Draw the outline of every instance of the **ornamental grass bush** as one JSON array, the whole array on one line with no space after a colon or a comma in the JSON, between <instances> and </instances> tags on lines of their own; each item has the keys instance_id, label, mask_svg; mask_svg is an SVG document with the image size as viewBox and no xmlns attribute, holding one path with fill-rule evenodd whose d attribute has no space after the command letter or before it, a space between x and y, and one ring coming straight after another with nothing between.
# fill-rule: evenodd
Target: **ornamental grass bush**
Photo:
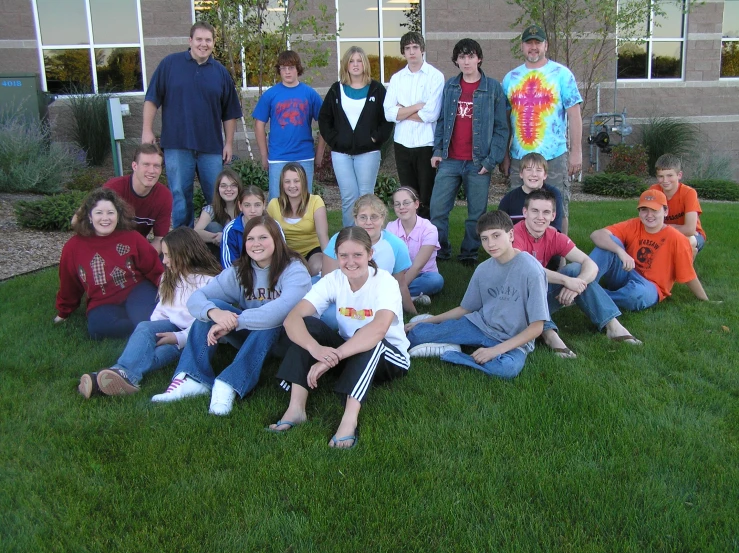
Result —
<instances>
[{"instance_id":1,"label":"ornamental grass bush","mask_svg":"<svg viewBox=\"0 0 739 553\"><path fill-rule=\"evenodd\" d=\"M669 153L682 158L688 157L695 149L699 136L698 128L691 123L680 119L668 117L653 117L641 128L641 137L642 143L648 154L648 166L650 175L655 176L655 164L657 159L664 154Z\"/></svg>"}]
</instances>

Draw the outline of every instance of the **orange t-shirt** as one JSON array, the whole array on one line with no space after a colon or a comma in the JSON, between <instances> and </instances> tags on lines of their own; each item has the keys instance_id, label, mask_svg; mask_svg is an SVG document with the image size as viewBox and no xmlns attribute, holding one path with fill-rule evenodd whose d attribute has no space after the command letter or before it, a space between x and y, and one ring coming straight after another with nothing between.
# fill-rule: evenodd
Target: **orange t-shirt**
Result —
<instances>
[{"instance_id":1,"label":"orange t-shirt","mask_svg":"<svg viewBox=\"0 0 739 553\"><path fill-rule=\"evenodd\" d=\"M685 283L697 278L693 265L692 249L687 237L672 227L666 225L659 232L652 234L647 232L639 217L605 227L625 245L625 250L635 261L636 270L643 276L656 285L659 296L659 302L670 295L672 287L675 282Z\"/></svg>"},{"instance_id":2,"label":"orange t-shirt","mask_svg":"<svg viewBox=\"0 0 739 553\"><path fill-rule=\"evenodd\" d=\"M696 232L702 235L705 240L706 235L701 225L700 216L702 212L696 190L689 186L679 182L678 188L672 198L668 199L668 213L665 219L665 223L670 224L683 225L685 221L685 214L691 212L696 212L698 216L696 224ZM649 188L662 191L660 184L654 184Z\"/></svg>"}]
</instances>

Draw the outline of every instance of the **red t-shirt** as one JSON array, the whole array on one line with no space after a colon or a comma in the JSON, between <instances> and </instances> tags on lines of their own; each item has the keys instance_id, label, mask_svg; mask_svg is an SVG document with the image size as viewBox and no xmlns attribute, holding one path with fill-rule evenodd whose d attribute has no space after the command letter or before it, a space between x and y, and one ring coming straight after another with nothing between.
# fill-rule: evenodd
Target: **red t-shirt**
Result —
<instances>
[{"instance_id":1,"label":"red t-shirt","mask_svg":"<svg viewBox=\"0 0 739 553\"><path fill-rule=\"evenodd\" d=\"M566 235L559 232L551 226L547 228L542 236L537 239L532 236L526 228L525 221L520 221L513 227L514 235L513 247L530 254L534 257L545 267L547 266L552 257L557 256L565 257L575 248L575 244Z\"/></svg>"},{"instance_id":2,"label":"red t-shirt","mask_svg":"<svg viewBox=\"0 0 739 553\"><path fill-rule=\"evenodd\" d=\"M636 270L643 276L655 284L659 294L659 302L670 295L672 287L675 282L685 283L697 278L693 265L692 251L688 238L674 228L666 225L659 232L652 234L647 232L639 217L605 227L625 245L625 250L635 261Z\"/></svg>"},{"instance_id":3,"label":"red t-shirt","mask_svg":"<svg viewBox=\"0 0 739 553\"><path fill-rule=\"evenodd\" d=\"M132 183L132 175L111 178L102 186L114 191L133 208L135 215L134 219L137 224L137 231L146 238L152 229L155 237L163 237L170 231L173 199L172 195L168 188L162 184L157 182L147 196L140 196L134 191Z\"/></svg>"},{"instance_id":4,"label":"red t-shirt","mask_svg":"<svg viewBox=\"0 0 739 553\"><path fill-rule=\"evenodd\" d=\"M670 224L681 225L685 224L685 214L691 212L696 212L698 216L696 224L696 232L702 235L705 240L706 235L701 225L700 219L701 209L696 190L689 186L679 182L678 188L674 195L668 201L668 213L665 219L665 223ZM649 188L662 191L660 184L654 184Z\"/></svg>"},{"instance_id":5,"label":"red t-shirt","mask_svg":"<svg viewBox=\"0 0 739 553\"><path fill-rule=\"evenodd\" d=\"M474 92L479 86L481 79L473 83L466 83L463 78L460 77L461 93L457 106L457 111L449 147L448 154L448 158L460 160L472 160L472 143L473 131L472 127L473 115L473 96Z\"/></svg>"}]
</instances>

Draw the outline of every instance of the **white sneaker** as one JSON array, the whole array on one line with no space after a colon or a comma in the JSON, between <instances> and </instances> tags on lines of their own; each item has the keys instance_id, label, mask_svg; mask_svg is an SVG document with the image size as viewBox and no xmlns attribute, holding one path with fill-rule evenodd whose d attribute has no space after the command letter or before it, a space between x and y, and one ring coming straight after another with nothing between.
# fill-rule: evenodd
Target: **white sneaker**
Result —
<instances>
[{"instance_id":1,"label":"white sneaker","mask_svg":"<svg viewBox=\"0 0 739 553\"><path fill-rule=\"evenodd\" d=\"M427 306L431 304L431 297L423 293L422 293L417 296L412 298L413 303L424 306Z\"/></svg>"},{"instance_id":2,"label":"white sneaker","mask_svg":"<svg viewBox=\"0 0 739 553\"><path fill-rule=\"evenodd\" d=\"M220 380L216 379L212 391L209 412L211 414L222 416L228 415L231 412L236 394L236 391L228 384Z\"/></svg>"},{"instance_id":3,"label":"white sneaker","mask_svg":"<svg viewBox=\"0 0 739 553\"><path fill-rule=\"evenodd\" d=\"M420 314L418 315L413 317L409 322L413 323L422 321L430 318L434 316L430 314Z\"/></svg>"},{"instance_id":4,"label":"white sneaker","mask_svg":"<svg viewBox=\"0 0 739 553\"><path fill-rule=\"evenodd\" d=\"M408 350L409 356L412 358L427 357L439 357L444 353L451 351L461 352L461 346L456 344L444 343L427 343L418 345Z\"/></svg>"},{"instance_id":5,"label":"white sneaker","mask_svg":"<svg viewBox=\"0 0 739 553\"><path fill-rule=\"evenodd\" d=\"M152 397L150 401L157 402L170 402L201 395L206 395L210 393L209 387L189 377L186 373L183 372L176 375L165 392Z\"/></svg>"}]
</instances>

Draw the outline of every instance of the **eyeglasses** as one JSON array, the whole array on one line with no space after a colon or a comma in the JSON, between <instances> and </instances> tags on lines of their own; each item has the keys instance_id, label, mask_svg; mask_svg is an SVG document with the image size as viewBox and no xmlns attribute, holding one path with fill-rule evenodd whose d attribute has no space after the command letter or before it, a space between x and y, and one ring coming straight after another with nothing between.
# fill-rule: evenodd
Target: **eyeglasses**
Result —
<instances>
[{"instance_id":1,"label":"eyeglasses","mask_svg":"<svg viewBox=\"0 0 739 553\"><path fill-rule=\"evenodd\" d=\"M219 183L219 188L224 189L234 188L238 188L238 185L234 183L221 183L220 185Z\"/></svg>"},{"instance_id":2,"label":"eyeglasses","mask_svg":"<svg viewBox=\"0 0 739 553\"><path fill-rule=\"evenodd\" d=\"M280 71L291 71L296 69L296 67L291 65L292 66L282 66L281 64L280 69Z\"/></svg>"},{"instance_id":3,"label":"eyeglasses","mask_svg":"<svg viewBox=\"0 0 739 553\"><path fill-rule=\"evenodd\" d=\"M373 223L375 223L382 219L381 215L375 214L374 214L370 216L364 215L360 215L356 217L356 220L361 223L365 223L369 221Z\"/></svg>"},{"instance_id":4,"label":"eyeglasses","mask_svg":"<svg viewBox=\"0 0 739 553\"><path fill-rule=\"evenodd\" d=\"M407 201L393 203L393 207L397 209L398 208L403 207L407 207L411 206L414 202L410 200L405 200Z\"/></svg>"}]
</instances>

